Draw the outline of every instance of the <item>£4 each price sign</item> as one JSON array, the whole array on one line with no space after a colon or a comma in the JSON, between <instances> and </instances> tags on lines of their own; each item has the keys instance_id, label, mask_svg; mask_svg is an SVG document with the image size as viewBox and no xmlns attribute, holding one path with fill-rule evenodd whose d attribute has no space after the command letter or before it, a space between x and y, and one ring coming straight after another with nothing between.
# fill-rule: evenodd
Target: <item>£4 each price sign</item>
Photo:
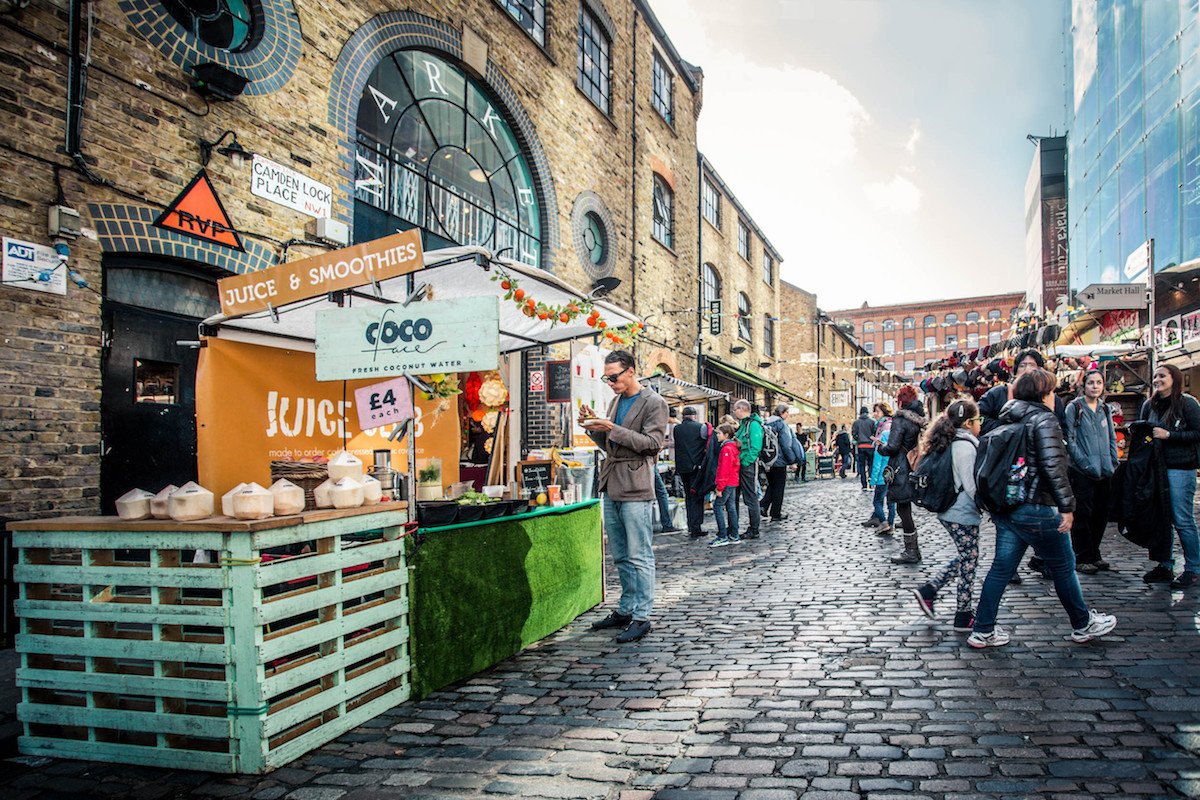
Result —
<instances>
[{"instance_id":1,"label":"\u00a34 each price sign","mask_svg":"<svg viewBox=\"0 0 1200 800\"><path fill-rule=\"evenodd\" d=\"M360 428L366 430L399 423L414 416L413 398L410 384L406 378L398 378L355 389L355 405L357 409Z\"/></svg>"}]
</instances>

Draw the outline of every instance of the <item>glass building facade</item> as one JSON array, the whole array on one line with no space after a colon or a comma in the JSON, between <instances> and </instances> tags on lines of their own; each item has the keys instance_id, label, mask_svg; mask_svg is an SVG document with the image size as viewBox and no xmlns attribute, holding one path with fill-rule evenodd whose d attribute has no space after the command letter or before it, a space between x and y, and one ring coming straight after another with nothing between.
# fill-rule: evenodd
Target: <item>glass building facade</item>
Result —
<instances>
[{"instance_id":1,"label":"glass building facade","mask_svg":"<svg viewBox=\"0 0 1200 800\"><path fill-rule=\"evenodd\" d=\"M1072 0L1070 24L1069 79L1068 190L1070 281L1074 289L1095 282L1127 282L1137 274L1124 274L1125 259L1147 239L1154 239L1156 268L1200 258L1200 0Z\"/></svg>"}]
</instances>

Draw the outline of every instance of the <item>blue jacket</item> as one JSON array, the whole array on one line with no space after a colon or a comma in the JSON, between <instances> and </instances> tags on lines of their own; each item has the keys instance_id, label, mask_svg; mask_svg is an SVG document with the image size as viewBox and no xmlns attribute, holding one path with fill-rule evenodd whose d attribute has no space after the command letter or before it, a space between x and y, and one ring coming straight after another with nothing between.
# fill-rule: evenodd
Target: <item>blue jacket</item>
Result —
<instances>
[{"instance_id":1,"label":"blue jacket","mask_svg":"<svg viewBox=\"0 0 1200 800\"><path fill-rule=\"evenodd\" d=\"M1111 411L1102 400L1095 412L1088 407L1085 397L1078 397L1066 406L1064 432L1071 467L1093 479L1107 478L1113 475L1119 462Z\"/></svg>"},{"instance_id":2,"label":"blue jacket","mask_svg":"<svg viewBox=\"0 0 1200 800\"><path fill-rule=\"evenodd\" d=\"M779 458L775 466L785 466L797 464L800 460L800 449L794 433L790 427L780 417L772 415L765 420L765 425L770 426L777 434L780 449Z\"/></svg>"},{"instance_id":3,"label":"blue jacket","mask_svg":"<svg viewBox=\"0 0 1200 800\"><path fill-rule=\"evenodd\" d=\"M870 486L880 486L885 485L883 473L889 462L889 458L880 454L877 447L873 457L869 481ZM879 439L879 444L886 444L889 438L892 421L891 417L885 417L878 421L876 429L876 435Z\"/></svg>"}]
</instances>

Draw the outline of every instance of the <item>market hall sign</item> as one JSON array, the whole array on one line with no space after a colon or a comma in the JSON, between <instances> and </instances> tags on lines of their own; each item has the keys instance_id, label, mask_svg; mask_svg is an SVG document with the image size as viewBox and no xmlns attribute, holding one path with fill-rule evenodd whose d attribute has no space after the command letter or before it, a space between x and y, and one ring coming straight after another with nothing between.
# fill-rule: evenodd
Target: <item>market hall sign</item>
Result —
<instances>
[{"instance_id":1,"label":"market hall sign","mask_svg":"<svg viewBox=\"0 0 1200 800\"><path fill-rule=\"evenodd\" d=\"M419 229L414 229L372 241L248 273L229 277L218 281L221 311L225 317L234 317L322 295L329 292L350 289L410 273L423 267L423 255Z\"/></svg>"},{"instance_id":2,"label":"market hall sign","mask_svg":"<svg viewBox=\"0 0 1200 800\"><path fill-rule=\"evenodd\" d=\"M493 296L413 303L408 306L393 304L319 311L316 315L316 370L318 381L339 380L414 374L495 370L499 363L499 299Z\"/></svg>"}]
</instances>

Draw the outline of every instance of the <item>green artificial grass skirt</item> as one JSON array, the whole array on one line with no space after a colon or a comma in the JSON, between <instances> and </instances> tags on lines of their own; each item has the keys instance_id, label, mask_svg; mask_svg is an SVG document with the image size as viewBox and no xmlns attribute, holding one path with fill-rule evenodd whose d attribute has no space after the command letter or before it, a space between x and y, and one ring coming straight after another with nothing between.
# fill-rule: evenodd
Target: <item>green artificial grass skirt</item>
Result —
<instances>
[{"instance_id":1,"label":"green artificial grass skirt","mask_svg":"<svg viewBox=\"0 0 1200 800\"><path fill-rule=\"evenodd\" d=\"M418 547L409 537L411 654L413 659L412 696L414 700L500 662L559 629L602 600L602 542L601 507L598 503L571 511L430 533Z\"/></svg>"}]
</instances>

